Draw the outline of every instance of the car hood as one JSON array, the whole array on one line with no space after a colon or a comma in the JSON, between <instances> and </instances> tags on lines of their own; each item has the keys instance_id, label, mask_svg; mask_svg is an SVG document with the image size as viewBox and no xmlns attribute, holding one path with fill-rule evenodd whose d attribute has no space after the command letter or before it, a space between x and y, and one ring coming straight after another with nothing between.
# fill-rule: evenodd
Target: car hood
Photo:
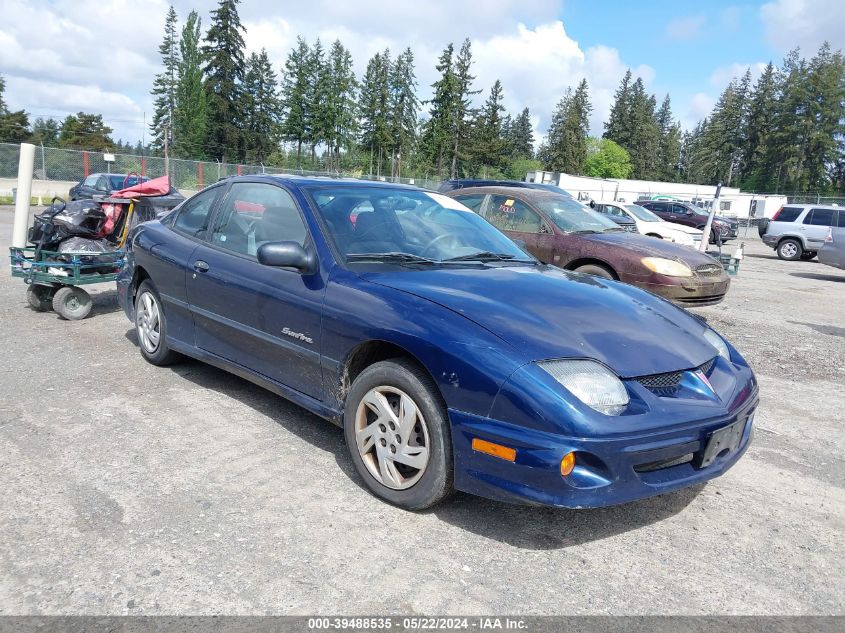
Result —
<instances>
[{"instance_id":1,"label":"car hood","mask_svg":"<svg viewBox=\"0 0 845 633\"><path fill-rule=\"evenodd\" d=\"M658 223L662 226L679 232L686 233L690 235L694 235L701 236L703 233L703 231L695 228L677 223L671 222L665 221L667 222Z\"/></svg>"},{"instance_id":2,"label":"car hood","mask_svg":"<svg viewBox=\"0 0 845 633\"><path fill-rule=\"evenodd\" d=\"M443 268L366 273L361 276L372 282L423 298L456 312L492 333L512 347L511 355L521 362L560 358L592 358L605 364L623 378L693 368L716 356L717 352L702 336L705 325L681 309L649 293L623 284L547 266L509 266L505 267ZM444 343L451 333L443 331Z\"/></svg>"},{"instance_id":3,"label":"car hood","mask_svg":"<svg viewBox=\"0 0 845 633\"><path fill-rule=\"evenodd\" d=\"M578 236L602 244L603 248L611 247L622 248L641 257L659 257L683 262L692 268L705 264L719 263L709 255L663 240L657 240L651 237L620 232L589 234Z\"/></svg>"}]
</instances>

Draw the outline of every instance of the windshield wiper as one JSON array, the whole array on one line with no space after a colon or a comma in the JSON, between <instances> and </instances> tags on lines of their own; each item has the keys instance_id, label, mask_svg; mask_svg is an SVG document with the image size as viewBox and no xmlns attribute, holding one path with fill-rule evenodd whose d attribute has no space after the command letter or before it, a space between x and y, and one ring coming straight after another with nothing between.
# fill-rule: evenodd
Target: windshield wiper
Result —
<instances>
[{"instance_id":1,"label":"windshield wiper","mask_svg":"<svg viewBox=\"0 0 845 633\"><path fill-rule=\"evenodd\" d=\"M600 232L595 230L589 229L585 229L587 230L579 230L571 232L574 234L596 234Z\"/></svg>"},{"instance_id":2,"label":"windshield wiper","mask_svg":"<svg viewBox=\"0 0 845 633\"><path fill-rule=\"evenodd\" d=\"M358 262L365 261L394 263L410 263L431 265L439 263L435 260L409 253L399 252L389 252L385 253L356 253L346 255L346 262Z\"/></svg>"},{"instance_id":3,"label":"windshield wiper","mask_svg":"<svg viewBox=\"0 0 845 633\"><path fill-rule=\"evenodd\" d=\"M473 253L448 258L441 261L447 262L468 261L479 261L484 262L489 261L512 260L516 258L516 256L508 253L498 253L487 251L481 251ZM524 262L529 260L520 260Z\"/></svg>"}]
</instances>

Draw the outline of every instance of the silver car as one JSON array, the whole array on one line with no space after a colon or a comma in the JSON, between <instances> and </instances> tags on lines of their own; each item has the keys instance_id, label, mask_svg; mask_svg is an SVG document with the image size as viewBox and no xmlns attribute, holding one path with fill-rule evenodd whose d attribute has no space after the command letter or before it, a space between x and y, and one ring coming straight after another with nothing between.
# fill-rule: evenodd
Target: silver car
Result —
<instances>
[{"instance_id":1,"label":"silver car","mask_svg":"<svg viewBox=\"0 0 845 633\"><path fill-rule=\"evenodd\" d=\"M831 227L845 227L845 210L834 206L803 204L791 204L781 208L768 224L762 237L763 242L776 250L778 257L785 260L812 259L822 246Z\"/></svg>"},{"instance_id":2,"label":"silver car","mask_svg":"<svg viewBox=\"0 0 845 633\"><path fill-rule=\"evenodd\" d=\"M845 229L840 223L840 227L830 227L827 238L818 252L818 258L821 263L841 269L845 269ZM840 220L845 216L845 210L840 210Z\"/></svg>"}]
</instances>

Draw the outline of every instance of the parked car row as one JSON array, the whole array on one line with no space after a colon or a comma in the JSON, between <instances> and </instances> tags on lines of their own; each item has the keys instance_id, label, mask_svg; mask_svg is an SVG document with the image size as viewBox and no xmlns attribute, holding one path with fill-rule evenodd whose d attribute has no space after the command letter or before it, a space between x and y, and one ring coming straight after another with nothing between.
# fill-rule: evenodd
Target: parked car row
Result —
<instances>
[{"instance_id":1,"label":"parked car row","mask_svg":"<svg viewBox=\"0 0 845 633\"><path fill-rule=\"evenodd\" d=\"M701 230L705 228L708 218L708 213L699 207L690 203L675 201L653 200L637 201L637 204L653 212L658 216L666 221L688 226ZM738 220L721 216L715 216L712 222L710 242L716 243L718 234L723 244L736 238L738 234Z\"/></svg>"},{"instance_id":2,"label":"parked car row","mask_svg":"<svg viewBox=\"0 0 845 633\"><path fill-rule=\"evenodd\" d=\"M128 174L115 174L93 173L85 178L69 190L69 197L71 201L87 199L91 199L95 197L111 195L114 192L136 185L140 183L149 181L149 178L132 173Z\"/></svg>"},{"instance_id":3,"label":"parked car row","mask_svg":"<svg viewBox=\"0 0 845 633\"><path fill-rule=\"evenodd\" d=\"M154 365L166 365L186 354L260 384L342 427L354 467L368 488L382 499L407 509L430 508L456 489L496 499L570 507L605 506L668 492L715 478L736 463L749 445L758 395L756 379L743 357L705 322L649 292L612 278L628 279L652 288L681 286L680 297L717 297L728 285L709 257L661 239L625 234L611 221L558 192L512 187L455 188L448 196L407 186L358 181L268 176L233 177L204 189L161 218L135 227L127 244L126 264L117 281L119 302L135 326L141 355ZM545 265L522 250L496 227L534 242L528 247L556 266ZM595 259L603 252L615 253L611 261ZM569 265L592 276L560 269ZM573 260L570 247L585 253Z\"/></svg>"}]
</instances>

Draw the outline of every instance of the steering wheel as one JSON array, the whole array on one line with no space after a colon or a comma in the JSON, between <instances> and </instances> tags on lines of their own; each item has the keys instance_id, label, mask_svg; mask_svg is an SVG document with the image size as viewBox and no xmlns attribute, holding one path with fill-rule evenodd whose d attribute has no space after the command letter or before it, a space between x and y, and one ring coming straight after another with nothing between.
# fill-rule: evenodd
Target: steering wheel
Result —
<instances>
[{"instance_id":1,"label":"steering wheel","mask_svg":"<svg viewBox=\"0 0 845 633\"><path fill-rule=\"evenodd\" d=\"M459 246L458 242L459 240L458 236L453 233L445 233L436 237L429 242L420 252L420 256L424 256L433 247L442 241L444 241L449 238L453 239L452 246Z\"/></svg>"}]
</instances>

